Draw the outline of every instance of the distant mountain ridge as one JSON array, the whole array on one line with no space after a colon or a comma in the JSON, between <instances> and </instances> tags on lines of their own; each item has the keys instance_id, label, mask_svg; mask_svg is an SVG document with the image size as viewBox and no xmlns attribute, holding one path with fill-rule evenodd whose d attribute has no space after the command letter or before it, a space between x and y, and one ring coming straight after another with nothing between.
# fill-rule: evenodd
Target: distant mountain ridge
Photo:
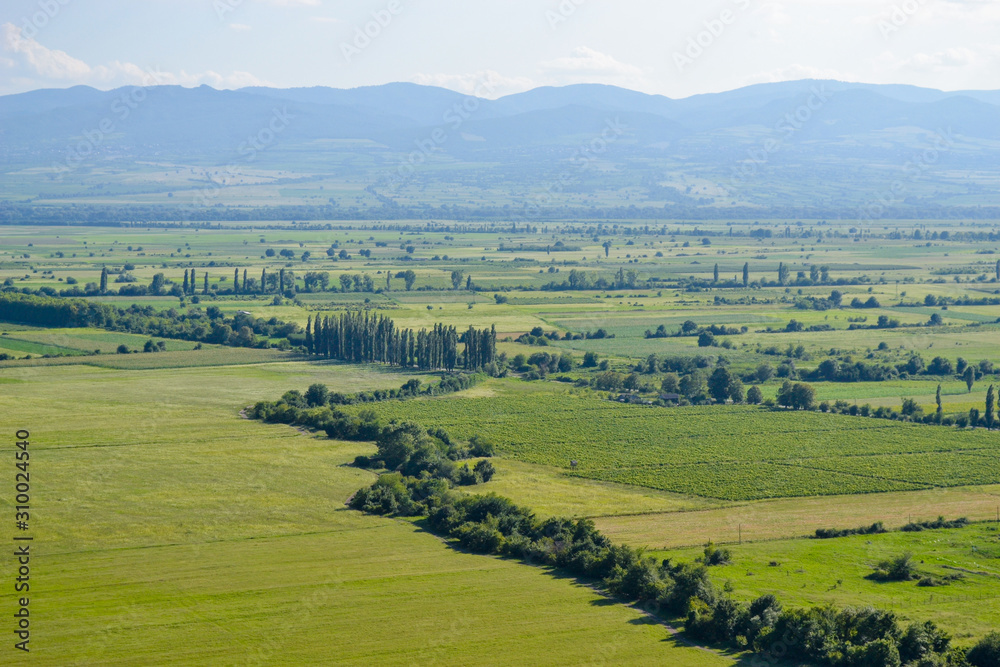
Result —
<instances>
[{"instance_id":1,"label":"distant mountain ridge","mask_svg":"<svg viewBox=\"0 0 1000 667\"><path fill-rule=\"evenodd\" d=\"M1000 177L1000 91L942 91L911 86L849 83L829 80L804 80L753 85L730 91L675 99L599 84L544 87L492 100L472 97L444 88L402 82L343 90L323 87L282 89L254 87L233 90L163 86L102 91L83 86L0 97L0 168L127 166L144 162L223 166L251 158L256 168L357 179L379 188L406 164L435 163L437 169L419 174L420 179L463 191L464 202L477 198L477 188L503 186L515 195L577 164L575 191L581 198L603 187L624 200L649 204L722 205L727 198L738 197L741 204L794 204L806 196L829 206L858 197L865 187L882 189L862 195L870 201L915 160L923 160L905 194L906 206L1000 204L994 185Z\"/></svg>"}]
</instances>

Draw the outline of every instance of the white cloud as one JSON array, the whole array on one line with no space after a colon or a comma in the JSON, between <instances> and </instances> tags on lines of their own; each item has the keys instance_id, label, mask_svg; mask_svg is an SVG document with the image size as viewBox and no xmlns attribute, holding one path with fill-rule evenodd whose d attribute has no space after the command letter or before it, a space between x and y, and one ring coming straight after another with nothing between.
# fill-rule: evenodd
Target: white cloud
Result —
<instances>
[{"instance_id":1,"label":"white cloud","mask_svg":"<svg viewBox=\"0 0 1000 667\"><path fill-rule=\"evenodd\" d=\"M239 23L230 23L229 28L237 32L243 32L252 30L252 27L250 25Z\"/></svg>"},{"instance_id":2,"label":"white cloud","mask_svg":"<svg viewBox=\"0 0 1000 667\"><path fill-rule=\"evenodd\" d=\"M3 27L3 38L2 43L3 49L6 53L17 56L32 70L37 74L46 78L59 80L66 79L77 79L88 76L91 72L91 68L84 62L73 57L62 51L48 49L32 39L26 39L22 37L20 29L10 23L5 23Z\"/></svg>"},{"instance_id":3,"label":"white cloud","mask_svg":"<svg viewBox=\"0 0 1000 667\"><path fill-rule=\"evenodd\" d=\"M623 63L608 55L587 47L577 47L572 51L571 55L540 63L542 71L602 76L641 76L642 70L635 66Z\"/></svg>"},{"instance_id":4,"label":"white cloud","mask_svg":"<svg viewBox=\"0 0 1000 667\"><path fill-rule=\"evenodd\" d=\"M566 85L576 83L604 83L639 90L647 90L651 88L643 70L639 67L618 60L612 56L582 45L572 50L570 55L539 63L540 70L550 79L553 85Z\"/></svg>"},{"instance_id":5,"label":"white cloud","mask_svg":"<svg viewBox=\"0 0 1000 667\"><path fill-rule=\"evenodd\" d=\"M814 67L800 64L793 64L791 66L758 72L743 78L738 85L743 86L761 83L770 83L808 79L854 81L858 80L854 75L835 69Z\"/></svg>"},{"instance_id":6,"label":"white cloud","mask_svg":"<svg viewBox=\"0 0 1000 667\"><path fill-rule=\"evenodd\" d=\"M491 99L532 89L538 85L534 80L524 77L510 77L504 76L493 70L488 70L465 74L446 74L442 73L434 74L419 73L411 77L411 81L416 84L442 87L469 95Z\"/></svg>"},{"instance_id":7,"label":"white cloud","mask_svg":"<svg viewBox=\"0 0 1000 667\"><path fill-rule=\"evenodd\" d=\"M24 38L20 29L7 22L0 31L0 50L4 54L0 59L0 64L15 71L6 84L15 85L17 89L36 88L54 85L89 85L100 88L111 88L127 85L174 85L195 86L205 84L218 88L237 88L247 86L269 84L250 73L239 71L224 75L211 70L199 73L189 73L183 70L177 73L148 69L130 62L115 61L102 65L92 66L62 51L50 49L33 39Z\"/></svg>"},{"instance_id":8,"label":"white cloud","mask_svg":"<svg viewBox=\"0 0 1000 667\"><path fill-rule=\"evenodd\" d=\"M908 70L920 73L940 72L955 68L966 68L978 65L982 58L969 48L962 47L947 49L931 53L916 53L904 59L899 59L888 54L884 59L893 70Z\"/></svg>"}]
</instances>

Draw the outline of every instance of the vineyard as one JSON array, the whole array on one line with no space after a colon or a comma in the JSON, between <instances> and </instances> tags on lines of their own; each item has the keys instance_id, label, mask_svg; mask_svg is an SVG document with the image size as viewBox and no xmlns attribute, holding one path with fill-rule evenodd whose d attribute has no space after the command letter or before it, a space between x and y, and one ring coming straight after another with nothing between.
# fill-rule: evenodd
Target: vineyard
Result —
<instances>
[{"instance_id":1,"label":"vineyard","mask_svg":"<svg viewBox=\"0 0 1000 667\"><path fill-rule=\"evenodd\" d=\"M813 412L772 411L751 407L707 407L661 408L624 405L550 384L529 384L516 381L494 381L492 396L475 395L382 404L377 409L385 419L413 420L441 426L458 437L484 436L495 442L503 456L525 462L556 467L573 476L733 501L771 498L915 490L937 486L1000 483L1000 435L982 430L967 431Z\"/></svg>"}]
</instances>

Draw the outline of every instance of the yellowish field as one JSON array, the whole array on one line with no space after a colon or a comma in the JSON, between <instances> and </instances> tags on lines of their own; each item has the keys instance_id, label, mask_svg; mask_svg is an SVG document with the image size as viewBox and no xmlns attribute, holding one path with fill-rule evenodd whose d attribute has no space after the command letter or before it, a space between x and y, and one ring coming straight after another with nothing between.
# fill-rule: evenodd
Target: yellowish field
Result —
<instances>
[{"instance_id":1,"label":"yellowish field","mask_svg":"<svg viewBox=\"0 0 1000 667\"><path fill-rule=\"evenodd\" d=\"M881 521L889 528L898 528L911 520L932 520L942 515L950 519L966 517L972 520L987 520L996 518L1000 505L1000 485L861 495L771 500L707 510L595 518L598 528L615 540L636 546L656 548L674 548L704 544L710 541L721 544L739 542L741 532L743 541L761 541L812 535L819 528L853 528Z\"/></svg>"}]
</instances>

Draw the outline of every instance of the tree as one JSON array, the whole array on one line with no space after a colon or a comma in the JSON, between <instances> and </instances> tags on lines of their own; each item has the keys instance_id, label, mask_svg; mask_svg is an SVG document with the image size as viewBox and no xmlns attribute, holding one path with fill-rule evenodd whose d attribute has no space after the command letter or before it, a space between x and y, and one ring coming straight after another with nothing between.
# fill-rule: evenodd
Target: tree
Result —
<instances>
[{"instance_id":1,"label":"tree","mask_svg":"<svg viewBox=\"0 0 1000 667\"><path fill-rule=\"evenodd\" d=\"M150 285L150 292L155 295L160 295L163 293L165 281L165 277L163 273L158 273L154 275Z\"/></svg>"},{"instance_id":2,"label":"tree","mask_svg":"<svg viewBox=\"0 0 1000 667\"><path fill-rule=\"evenodd\" d=\"M564 373L571 371L574 365L574 360L572 355L568 353L564 353L559 356L558 367L559 371Z\"/></svg>"},{"instance_id":3,"label":"tree","mask_svg":"<svg viewBox=\"0 0 1000 667\"><path fill-rule=\"evenodd\" d=\"M749 264L748 262L744 264L743 271L743 275L742 279L744 287L747 287L749 283Z\"/></svg>"},{"instance_id":4,"label":"tree","mask_svg":"<svg viewBox=\"0 0 1000 667\"><path fill-rule=\"evenodd\" d=\"M267 289L267 275L266 268L262 268L261 277L261 293L266 293Z\"/></svg>"},{"instance_id":5,"label":"tree","mask_svg":"<svg viewBox=\"0 0 1000 667\"><path fill-rule=\"evenodd\" d=\"M786 380L778 391L777 398L778 404L780 405L798 410L808 410L813 408L815 401L815 389L806 383L792 383Z\"/></svg>"},{"instance_id":6,"label":"tree","mask_svg":"<svg viewBox=\"0 0 1000 667\"><path fill-rule=\"evenodd\" d=\"M209 293L209 275L206 271L204 275L203 288L203 294L206 295Z\"/></svg>"},{"instance_id":7,"label":"tree","mask_svg":"<svg viewBox=\"0 0 1000 667\"><path fill-rule=\"evenodd\" d=\"M971 393L976 379L976 373L974 367L968 366L965 370L963 377L966 383L968 391Z\"/></svg>"},{"instance_id":8,"label":"tree","mask_svg":"<svg viewBox=\"0 0 1000 667\"><path fill-rule=\"evenodd\" d=\"M234 270L233 289L233 294L238 294L240 290L239 289L239 270L238 268Z\"/></svg>"},{"instance_id":9,"label":"tree","mask_svg":"<svg viewBox=\"0 0 1000 667\"><path fill-rule=\"evenodd\" d=\"M901 413L905 416L912 417L922 415L922 409L913 398L905 398L902 402Z\"/></svg>"},{"instance_id":10,"label":"tree","mask_svg":"<svg viewBox=\"0 0 1000 667\"><path fill-rule=\"evenodd\" d=\"M598 363L598 355L593 352L587 352L584 356L582 367L587 368L593 368L597 367Z\"/></svg>"},{"instance_id":11,"label":"tree","mask_svg":"<svg viewBox=\"0 0 1000 667\"><path fill-rule=\"evenodd\" d=\"M899 644L899 651L902 662L908 665L922 665L941 664L934 661L924 661L925 658L934 658L933 654L945 654L949 652L951 641L950 636L941 630L930 620L923 623L914 623L909 626L900 639Z\"/></svg>"},{"instance_id":12,"label":"tree","mask_svg":"<svg viewBox=\"0 0 1000 667\"><path fill-rule=\"evenodd\" d=\"M304 395L305 398L310 407L320 407L327 404L329 397L329 391L326 385L319 383L311 385L307 390Z\"/></svg>"},{"instance_id":13,"label":"tree","mask_svg":"<svg viewBox=\"0 0 1000 667\"><path fill-rule=\"evenodd\" d=\"M718 283L719 281L719 265L716 263L714 267L713 276L713 282Z\"/></svg>"},{"instance_id":14,"label":"tree","mask_svg":"<svg viewBox=\"0 0 1000 667\"><path fill-rule=\"evenodd\" d=\"M130 350L128 346L124 344L122 344L117 347L117 354L129 354Z\"/></svg>"},{"instance_id":15,"label":"tree","mask_svg":"<svg viewBox=\"0 0 1000 667\"><path fill-rule=\"evenodd\" d=\"M992 429L995 421L996 414L995 410L996 404L996 397L994 385L990 385L987 393L985 407L985 414L984 416L987 429Z\"/></svg>"},{"instance_id":16,"label":"tree","mask_svg":"<svg viewBox=\"0 0 1000 667\"><path fill-rule=\"evenodd\" d=\"M773 367L770 363L764 362L758 366L754 374L757 381L762 383L768 381L774 376L775 372Z\"/></svg>"},{"instance_id":17,"label":"tree","mask_svg":"<svg viewBox=\"0 0 1000 667\"><path fill-rule=\"evenodd\" d=\"M968 663L974 667L994 667L1000 664L1000 632L995 631L990 633L969 650L965 657Z\"/></svg>"},{"instance_id":18,"label":"tree","mask_svg":"<svg viewBox=\"0 0 1000 667\"><path fill-rule=\"evenodd\" d=\"M954 369L951 360L939 356L934 358L927 368L927 373L931 375L951 375Z\"/></svg>"},{"instance_id":19,"label":"tree","mask_svg":"<svg viewBox=\"0 0 1000 667\"><path fill-rule=\"evenodd\" d=\"M760 388L754 385L747 391L746 402L751 405L760 405L763 401L763 396Z\"/></svg>"},{"instance_id":20,"label":"tree","mask_svg":"<svg viewBox=\"0 0 1000 667\"><path fill-rule=\"evenodd\" d=\"M458 290L460 287L464 277L461 271L455 270L451 272L451 280L453 287L453 289Z\"/></svg>"},{"instance_id":21,"label":"tree","mask_svg":"<svg viewBox=\"0 0 1000 667\"><path fill-rule=\"evenodd\" d=\"M725 402L730 394L730 385L734 378L727 368L723 367L717 367L710 376L708 380L708 386L710 395L718 402Z\"/></svg>"},{"instance_id":22,"label":"tree","mask_svg":"<svg viewBox=\"0 0 1000 667\"><path fill-rule=\"evenodd\" d=\"M707 331L704 331L699 335L698 340L698 347L711 347L715 345L715 339L713 334Z\"/></svg>"},{"instance_id":23,"label":"tree","mask_svg":"<svg viewBox=\"0 0 1000 667\"><path fill-rule=\"evenodd\" d=\"M403 278L407 292L411 290L416 280L416 274L412 270L408 270L403 273Z\"/></svg>"},{"instance_id":24,"label":"tree","mask_svg":"<svg viewBox=\"0 0 1000 667\"><path fill-rule=\"evenodd\" d=\"M101 274L100 281L100 285L99 289L102 294L107 292L108 284L108 271L106 267L104 267Z\"/></svg>"},{"instance_id":25,"label":"tree","mask_svg":"<svg viewBox=\"0 0 1000 667\"><path fill-rule=\"evenodd\" d=\"M838 308L842 305L843 295L839 290L833 290L829 298L830 302L836 307Z\"/></svg>"},{"instance_id":26,"label":"tree","mask_svg":"<svg viewBox=\"0 0 1000 667\"><path fill-rule=\"evenodd\" d=\"M782 262L780 262L778 270L778 280L780 285L785 285L788 281L789 276L790 272L789 268Z\"/></svg>"},{"instance_id":27,"label":"tree","mask_svg":"<svg viewBox=\"0 0 1000 667\"><path fill-rule=\"evenodd\" d=\"M740 404L744 402L745 398L745 392L743 383L739 378L734 376L731 381L728 387L728 397L732 400L734 404Z\"/></svg>"},{"instance_id":28,"label":"tree","mask_svg":"<svg viewBox=\"0 0 1000 667\"><path fill-rule=\"evenodd\" d=\"M185 269L184 274L182 290L186 296L189 292L190 285L189 280L189 273L187 269Z\"/></svg>"},{"instance_id":29,"label":"tree","mask_svg":"<svg viewBox=\"0 0 1000 667\"><path fill-rule=\"evenodd\" d=\"M705 392L706 388L705 380L701 373L697 372L685 375L681 379L679 385L680 393L692 399L702 396Z\"/></svg>"},{"instance_id":30,"label":"tree","mask_svg":"<svg viewBox=\"0 0 1000 667\"><path fill-rule=\"evenodd\" d=\"M604 249L606 257L607 259L609 256L610 250L612 246L611 240L607 240L601 245ZM1000 262L998 262L998 275L1000 275Z\"/></svg>"},{"instance_id":31,"label":"tree","mask_svg":"<svg viewBox=\"0 0 1000 667\"><path fill-rule=\"evenodd\" d=\"M980 423L980 411L976 408L971 408L969 412L968 421L969 419L969 425L973 428L977 427Z\"/></svg>"},{"instance_id":32,"label":"tree","mask_svg":"<svg viewBox=\"0 0 1000 667\"><path fill-rule=\"evenodd\" d=\"M943 410L941 394L941 384L938 384L936 392L936 414L935 418L936 422L940 424L942 421L943 414Z\"/></svg>"},{"instance_id":33,"label":"tree","mask_svg":"<svg viewBox=\"0 0 1000 667\"><path fill-rule=\"evenodd\" d=\"M494 476L496 471L494 465L489 460L483 459L476 463L473 470L479 480L483 483L489 482Z\"/></svg>"},{"instance_id":34,"label":"tree","mask_svg":"<svg viewBox=\"0 0 1000 667\"><path fill-rule=\"evenodd\" d=\"M661 390L665 393L678 393L679 389L679 378L677 374L672 372L665 375L661 383Z\"/></svg>"}]
</instances>

